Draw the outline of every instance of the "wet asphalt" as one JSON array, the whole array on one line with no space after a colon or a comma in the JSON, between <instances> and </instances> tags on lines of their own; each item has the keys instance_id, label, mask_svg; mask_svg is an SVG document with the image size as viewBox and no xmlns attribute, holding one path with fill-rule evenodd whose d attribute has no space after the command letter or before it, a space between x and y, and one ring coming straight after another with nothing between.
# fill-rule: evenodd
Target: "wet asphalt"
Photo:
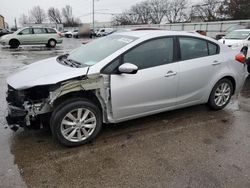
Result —
<instances>
[{"instance_id":1,"label":"wet asphalt","mask_svg":"<svg viewBox=\"0 0 250 188\"><path fill-rule=\"evenodd\" d=\"M52 139L50 132L42 130L36 131L25 131L21 129L14 133L7 127L4 117L7 113L5 100L6 84L6 77L21 67L39 60L65 53L81 45L81 40L71 39L65 39L62 45L51 50L43 46L28 46L13 50L6 47L0 47L0 180L0 188L19 187L60 187L64 188L73 187L107 187L111 188L126 187L136 188L145 187L196 188L250 188L250 77L247 81L240 95L234 97L226 109L219 111L210 111L205 105L201 105L159 114L114 125L105 125L100 136L93 142L77 148L67 148L60 145Z\"/></svg>"}]
</instances>

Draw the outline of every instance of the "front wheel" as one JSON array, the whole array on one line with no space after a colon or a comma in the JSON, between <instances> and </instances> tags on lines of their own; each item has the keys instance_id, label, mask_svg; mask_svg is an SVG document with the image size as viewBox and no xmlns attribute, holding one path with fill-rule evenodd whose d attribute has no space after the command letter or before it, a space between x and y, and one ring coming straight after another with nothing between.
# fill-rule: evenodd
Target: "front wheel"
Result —
<instances>
[{"instance_id":1,"label":"front wheel","mask_svg":"<svg viewBox=\"0 0 250 188\"><path fill-rule=\"evenodd\" d=\"M75 99L71 99L64 102L57 107L53 113L51 119L51 128L53 136L62 144L66 146L78 146L86 143L92 140L97 136L101 129L102 125L102 117L100 109L93 103L86 99L80 98Z\"/></svg>"},{"instance_id":2,"label":"front wheel","mask_svg":"<svg viewBox=\"0 0 250 188\"><path fill-rule=\"evenodd\" d=\"M216 110L220 110L224 108L230 101L231 97L233 93L233 87L232 82L228 79L223 79L216 83L210 95L209 99L208 104L211 108L211 109Z\"/></svg>"}]
</instances>

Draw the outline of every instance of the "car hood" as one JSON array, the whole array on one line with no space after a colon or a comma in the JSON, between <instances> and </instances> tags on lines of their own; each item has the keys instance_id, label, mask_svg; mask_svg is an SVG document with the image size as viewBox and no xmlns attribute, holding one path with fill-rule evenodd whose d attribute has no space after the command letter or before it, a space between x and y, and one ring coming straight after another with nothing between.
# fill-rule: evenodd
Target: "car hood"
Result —
<instances>
[{"instance_id":1,"label":"car hood","mask_svg":"<svg viewBox=\"0 0 250 188\"><path fill-rule=\"evenodd\" d=\"M46 59L23 67L16 72L16 73L12 75L7 78L7 83L12 87L19 90L26 89L36 86L55 84L62 81L77 77L86 75L89 67L79 68L70 67L65 65L60 64L57 60L56 61L57 57L53 57L53 58Z\"/></svg>"},{"instance_id":2,"label":"car hood","mask_svg":"<svg viewBox=\"0 0 250 188\"><path fill-rule=\"evenodd\" d=\"M1 39L7 39L12 36L13 36L13 33L9 33L11 34L6 34L1 37Z\"/></svg>"},{"instance_id":3,"label":"car hood","mask_svg":"<svg viewBox=\"0 0 250 188\"><path fill-rule=\"evenodd\" d=\"M244 40L240 40L230 39L220 39L219 42L223 43L223 41L225 41L225 45L231 45L236 44L243 43Z\"/></svg>"}]
</instances>

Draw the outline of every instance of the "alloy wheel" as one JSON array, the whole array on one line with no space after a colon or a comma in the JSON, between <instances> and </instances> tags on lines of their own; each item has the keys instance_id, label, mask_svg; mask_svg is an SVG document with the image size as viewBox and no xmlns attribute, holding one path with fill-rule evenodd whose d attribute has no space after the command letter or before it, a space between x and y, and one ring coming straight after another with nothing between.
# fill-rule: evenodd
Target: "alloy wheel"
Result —
<instances>
[{"instance_id":1,"label":"alloy wheel","mask_svg":"<svg viewBox=\"0 0 250 188\"><path fill-rule=\"evenodd\" d=\"M216 105L220 107L226 104L230 98L231 92L231 88L229 84L225 82L224 82L220 84L215 91L214 100Z\"/></svg>"},{"instance_id":2,"label":"alloy wheel","mask_svg":"<svg viewBox=\"0 0 250 188\"><path fill-rule=\"evenodd\" d=\"M61 123L61 132L64 138L71 142L81 142L81 141L85 140L92 135L96 127L96 117L94 113L88 109L84 108L78 108L66 114Z\"/></svg>"}]
</instances>

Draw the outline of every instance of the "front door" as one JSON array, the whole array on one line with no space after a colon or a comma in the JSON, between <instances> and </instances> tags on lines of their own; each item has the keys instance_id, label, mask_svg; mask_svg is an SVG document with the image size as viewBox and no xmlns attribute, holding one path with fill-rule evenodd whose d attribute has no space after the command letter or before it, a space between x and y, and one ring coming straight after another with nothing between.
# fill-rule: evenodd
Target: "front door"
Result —
<instances>
[{"instance_id":1,"label":"front door","mask_svg":"<svg viewBox=\"0 0 250 188\"><path fill-rule=\"evenodd\" d=\"M25 29L24 29L18 33L18 40L19 40L21 44L31 44L32 38L33 37L32 32L32 28L27 28Z\"/></svg>"},{"instance_id":2,"label":"front door","mask_svg":"<svg viewBox=\"0 0 250 188\"><path fill-rule=\"evenodd\" d=\"M139 67L137 74L115 74L111 75L111 97L113 117L116 121L124 120L145 115L151 114L162 111L175 106L176 102L177 89L178 85L178 75L179 67L178 63L174 62L174 39L170 37L165 38L155 39L144 43L134 48L123 55L122 60L123 63L131 63Z\"/></svg>"}]
</instances>

